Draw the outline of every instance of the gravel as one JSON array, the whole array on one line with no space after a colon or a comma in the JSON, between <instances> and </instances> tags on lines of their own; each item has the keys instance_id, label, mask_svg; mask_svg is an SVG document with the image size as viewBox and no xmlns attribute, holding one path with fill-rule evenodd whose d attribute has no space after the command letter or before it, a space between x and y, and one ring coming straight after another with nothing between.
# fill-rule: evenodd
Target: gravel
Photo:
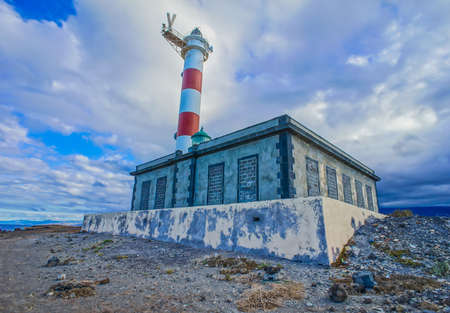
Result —
<instances>
[{"instance_id":1,"label":"gravel","mask_svg":"<svg viewBox=\"0 0 450 313\"><path fill-rule=\"evenodd\" d=\"M0 235L0 263L2 270L0 274L0 312L239 312L237 303L242 303L243 297L252 290L261 290L269 294L273 284L303 284L304 290L301 297L284 297L281 306L274 308L272 312L425 312L449 312L449 278L445 265L449 260L449 218L412 217L373 219L359 229L346 248L337 267L329 267L298 263L285 260L228 252L191 248L176 244L164 243L151 240L100 234L69 232L60 229L56 232L18 232ZM56 297L48 290L64 281L64 286L75 286L92 282L93 293L75 293L66 297ZM376 283L374 288L363 288L353 281L352 276L361 272L372 272ZM336 284L335 290L344 289L348 296L341 304L330 299L330 287ZM268 268L282 268L276 275L277 281L266 281ZM47 267L48 260L60 260L56 266ZM211 262L211 260L230 260L227 262Z\"/></svg>"}]
</instances>

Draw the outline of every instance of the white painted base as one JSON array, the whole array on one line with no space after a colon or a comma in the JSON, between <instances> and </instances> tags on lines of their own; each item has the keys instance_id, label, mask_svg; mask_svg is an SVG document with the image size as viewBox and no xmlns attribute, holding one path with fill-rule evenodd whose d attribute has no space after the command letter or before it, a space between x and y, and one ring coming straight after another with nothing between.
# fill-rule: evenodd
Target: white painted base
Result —
<instances>
[{"instance_id":1,"label":"white painted base","mask_svg":"<svg viewBox=\"0 0 450 313\"><path fill-rule=\"evenodd\" d=\"M170 242L175 242L198 248L208 248L255 253L261 255L285 258L290 260L316 263L329 265L335 261L343 247L351 237L356 229L370 216L381 218L385 215L356 207L340 201L324 197L309 197L222 205L141 211L134 211L84 216L83 230L91 232L104 232L119 235L130 235Z\"/></svg>"}]
</instances>

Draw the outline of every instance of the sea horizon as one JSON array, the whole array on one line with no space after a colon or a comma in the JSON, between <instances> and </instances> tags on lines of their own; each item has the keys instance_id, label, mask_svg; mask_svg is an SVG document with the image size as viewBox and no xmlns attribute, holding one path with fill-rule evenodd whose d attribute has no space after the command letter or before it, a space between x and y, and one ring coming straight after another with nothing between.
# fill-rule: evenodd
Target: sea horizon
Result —
<instances>
[{"instance_id":1,"label":"sea horizon","mask_svg":"<svg viewBox=\"0 0 450 313\"><path fill-rule=\"evenodd\" d=\"M63 220L6 220L4 221L0 220L0 231L13 231L16 229L23 229L27 227L42 225L47 225L51 224L62 225L77 226L81 226L83 221L79 220L73 220L69 221Z\"/></svg>"},{"instance_id":2,"label":"sea horizon","mask_svg":"<svg viewBox=\"0 0 450 313\"><path fill-rule=\"evenodd\" d=\"M23 229L26 227L41 225L56 224L61 225L82 226L82 220L25 220L0 220L0 231L13 231L16 229ZM434 206L430 207L380 207L379 212L385 214L389 214L396 210L403 210L407 209L412 211L414 215L425 216L433 216L450 217L450 206Z\"/></svg>"}]
</instances>

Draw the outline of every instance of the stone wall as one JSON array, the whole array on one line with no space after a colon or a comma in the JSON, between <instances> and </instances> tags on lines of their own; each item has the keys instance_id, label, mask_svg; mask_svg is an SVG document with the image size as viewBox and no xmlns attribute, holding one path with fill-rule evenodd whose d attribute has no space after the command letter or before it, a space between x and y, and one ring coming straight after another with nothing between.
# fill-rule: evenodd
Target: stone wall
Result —
<instances>
[{"instance_id":1,"label":"stone wall","mask_svg":"<svg viewBox=\"0 0 450 313\"><path fill-rule=\"evenodd\" d=\"M323 264L330 264L335 261L341 249L361 224L371 215L381 217L382 215L335 200L323 197L310 197L279 200L252 202L211 206L139 211L93 215L86 215L83 222L83 230L91 232L103 232L118 235L129 235L163 241L180 243L191 247L219 249L285 258L290 260Z\"/></svg>"}]
</instances>

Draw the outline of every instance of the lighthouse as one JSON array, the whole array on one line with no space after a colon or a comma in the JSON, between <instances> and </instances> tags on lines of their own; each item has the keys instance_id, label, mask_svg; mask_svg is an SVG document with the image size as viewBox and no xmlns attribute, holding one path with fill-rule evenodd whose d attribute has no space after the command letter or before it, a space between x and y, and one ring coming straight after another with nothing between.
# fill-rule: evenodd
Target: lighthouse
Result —
<instances>
[{"instance_id":1,"label":"lighthouse","mask_svg":"<svg viewBox=\"0 0 450 313\"><path fill-rule=\"evenodd\" d=\"M173 25L176 15L171 16L168 12L167 16L169 25L163 24L162 31L163 36L184 60L184 65L182 75L182 83L178 121L178 127L175 135L176 141L176 151L188 152L189 148L192 144L191 136L199 131L201 98L203 70L203 65L212 51L212 48L208 42L203 36L199 28L195 27L189 35L183 36L174 29Z\"/></svg>"}]
</instances>

